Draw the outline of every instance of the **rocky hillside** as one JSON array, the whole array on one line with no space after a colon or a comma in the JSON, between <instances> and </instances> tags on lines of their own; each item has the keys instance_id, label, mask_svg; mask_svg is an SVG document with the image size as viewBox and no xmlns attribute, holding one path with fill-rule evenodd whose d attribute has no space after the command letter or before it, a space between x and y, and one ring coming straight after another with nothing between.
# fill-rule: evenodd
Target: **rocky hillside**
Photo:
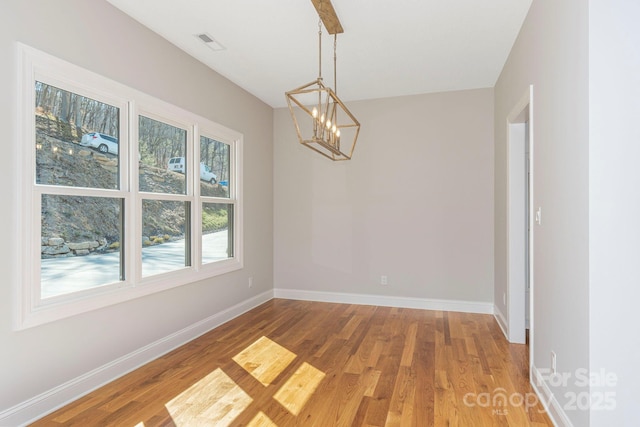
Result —
<instances>
[{"instance_id":1,"label":"rocky hillside","mask_svg":"<svg viewBox=\"0 0 640 427\"><path fill-rule=\"evenodd\" d=\"M115 198L45 195L42 200L42 257L79 255L119 249L120 202ZM50 126L52 120L36 115L37 131L36 182L43 184L51 184L64 186L118 189L118 157L111 154L101 154L96 150L81 146L58 126ZM183 210L171 209L171 203L149 201L144 204L145 219L142 238L145 245L158 244L168 240L184 237ZM184 175L139 162L140 188L147 192L162 193L180 193L184 187L185 179ZM216 184L203 183L202 189L203 195L224 196L226 189ZM226 216L226 211L206 213L213 216L220 215ZM212 223L223 224L227 222L223 220Z\"/></svg>"}]
</instances>

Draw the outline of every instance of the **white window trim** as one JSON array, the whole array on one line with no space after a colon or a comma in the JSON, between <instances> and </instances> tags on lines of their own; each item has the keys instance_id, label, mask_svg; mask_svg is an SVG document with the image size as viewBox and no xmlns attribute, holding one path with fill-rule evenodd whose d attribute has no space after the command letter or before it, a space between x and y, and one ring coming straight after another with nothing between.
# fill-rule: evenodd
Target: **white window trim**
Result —
<instances>
[{"instance_id":1,"label":"white window trim","mask_svg":"<svg viewBox=\"0 0 640 427\"><path fill-rule=\"evenodd\" d=\"M242 167L243 135L238 132L126 86L17 42L18 70L18 87L16 104L18 108L17 157L15 164L21 166L17 172L18 209L16 233L21 246L18 252L19 277L14 282L14 330L24 329L205 279L243 268L243 201ZM125 281L52 298L40 300L40 204L43 191L49 194L56 193L121 198L125 199ZM120 137L127 136L128 146L122 137L119 153L120 169L120 189L79 189L74 187L44 186L44 190L34 183L35 169L35 116L34 84L36 80L120 107ZM141 278L142 243L140 238L142 225L141 208L143 199L156 197L163 200L188 200L191 204L192 237L191 242L192 265L175 271ZM187 158L192 161L191 173L187 178L187 194L179 196L138 192L138 161L129 161L138 157L138 118L140 114L187 130ZM234 253L232 258L201 265L201 203L212 201L233 204ZM200 134L230 145L231 155L231 193L228 198L200 197L199 173Z\"/></svg>"}]
</instances>

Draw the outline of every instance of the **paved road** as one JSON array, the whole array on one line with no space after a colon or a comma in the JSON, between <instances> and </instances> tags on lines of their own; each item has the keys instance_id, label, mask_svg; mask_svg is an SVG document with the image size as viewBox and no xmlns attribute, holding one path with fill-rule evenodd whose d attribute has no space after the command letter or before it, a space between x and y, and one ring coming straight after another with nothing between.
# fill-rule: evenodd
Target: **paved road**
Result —
<instances>
[{"instance_id":1,"label":"paved road","mask_svg":"<svg viewBox=\"0 0 640 427\"><path fill-rule=\"evenodd\" d=\"M54 296L91 288L119 281L120 252L113 253L100 254L76 257L43 259L41 265L42 298ZM179 269L184 267L185 240L176 240L159 245L142 248L142 273L143 277ZM203 262L210 262L227 258L227 230L203 235Z\"/></svg>"}]
</instances>

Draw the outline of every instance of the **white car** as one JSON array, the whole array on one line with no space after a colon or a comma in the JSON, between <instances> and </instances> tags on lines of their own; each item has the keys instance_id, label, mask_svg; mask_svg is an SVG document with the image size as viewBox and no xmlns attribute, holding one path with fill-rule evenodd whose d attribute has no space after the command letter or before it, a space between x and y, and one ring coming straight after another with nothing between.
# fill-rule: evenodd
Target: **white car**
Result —
<instances>
[{"instance_id":1,"label":"white car","mask_svg":"<svg viewBox=\"0 0 640 427\"><path fill-rule=\"evenodd\" d=\"M212 172L210 167L204 163L200 163L200 180L209 182L209 183L213 184L217 183L217 176ZM181 173L185 173L185 157L174 157L169 160L168 165L168 170Z\"/></svg>"},{"instance_id":2,"label":"white car","mask_svg":"<svg viewBox=\"0 0 640 427\"><path fill-rule=\"evenodd\" d=\"M118 154L118 139L112 136L96 132L90 132L92 133L85 134L80 141L80 145L95 148L102 153L108 153L116 155Z\"/></svg>"}]
</instances>

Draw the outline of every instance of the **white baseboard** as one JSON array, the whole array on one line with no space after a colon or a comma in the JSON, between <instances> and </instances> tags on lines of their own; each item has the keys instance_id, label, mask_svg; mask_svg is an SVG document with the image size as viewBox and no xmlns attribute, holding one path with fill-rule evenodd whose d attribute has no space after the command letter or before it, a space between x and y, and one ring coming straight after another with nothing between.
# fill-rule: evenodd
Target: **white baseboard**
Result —
<instances>
[{"instance_id":1,"label":"white baseboard","mask_svg":"<svg viewBox=\"0 0 640 427\"><path fill-rule=\"evenodd\" d=\"M532 387L540 399L540 400L553 424L557 427L573 427L572 423L567 416L564 410L551 391L538 369L532 365L530 375L530 382Z\"/></svg>"},{"instance_id":2,"label":"white baseboard","mask_svg":"<svg viewBox=\"0 0 640 427\"><path fill-rule=\"evenodd\" d=\"M508 329L508 324L506 319L504 315L498 307L495 304L493 308L494 312L494 316L507 341L509 340Z\"/></svg>"},{"instance_id":3,"label":"white baseboard","mask_svg":"<svg viewBox=\"0 0 640 427\"><path fill-rule=\"evenodd\" d=\"M465 301L416 298L361 294L311 291L275 288L274 291L274 297L288 299L325 302L370 305L393 307L448 311L472 313L485 314L493 314L493 303Z\"/></svg>"},{"instance_id":4,"label":"white baseboard","mask_svg":"<svg viewBox=\"0 0 640 427\"><path fill-rule=\"evenodd\" d=\"M213 315L172 334L78 377L27 400L4 411L0 412L0 426L21 426L26 425L58 409L92 391L120 377L186 343L273 298L273 291L269 290Z\"/></svg>"}]
</instances>

